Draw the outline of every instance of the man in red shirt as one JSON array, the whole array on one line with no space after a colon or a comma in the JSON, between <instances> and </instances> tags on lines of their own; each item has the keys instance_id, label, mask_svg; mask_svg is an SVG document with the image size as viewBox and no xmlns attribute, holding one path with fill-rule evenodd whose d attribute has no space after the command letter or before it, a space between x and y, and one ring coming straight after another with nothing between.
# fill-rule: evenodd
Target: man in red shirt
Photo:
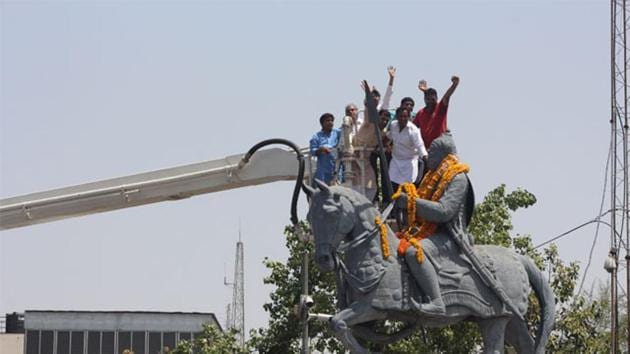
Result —
<instances>
[{"instance_id":1,"label":"man in red shirt","mask_svg":"<svg viewBox=\"0 0 630 354\"><path fill-rule=\"evenodd\" d=\"M425 107L418 112L413 122L416 126L420 128L422 138L426 147L430 147L432 141L438 137L447 130L447 113L449 101L451 96L459 84L460 79L456 76L451 77L452 84L438 103L438 97L435 89L427 87L427 81L421 80L418 87L424 94Z\"/></svg>"}]
</instances>

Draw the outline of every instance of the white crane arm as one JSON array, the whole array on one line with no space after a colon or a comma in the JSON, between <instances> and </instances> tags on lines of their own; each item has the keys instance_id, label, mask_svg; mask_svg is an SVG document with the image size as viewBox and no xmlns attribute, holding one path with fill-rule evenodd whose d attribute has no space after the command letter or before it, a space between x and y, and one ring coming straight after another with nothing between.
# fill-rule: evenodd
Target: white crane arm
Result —
<instances>
[{"instance_id":1,"label":"white crane arm","mask_svg":"<svg viewBox=\"0 0 630 354\"><path fill-rule=\"evenodd\" d=\"M294 180L298 173L298 162L296 153L277 148L258 151L248 163L239 165L244 155L235 155L220 159L138 174L14 197L0 200L0 230L8 229L67 218L170 200L178 200L196 195L284 180Z\"/></svg>"}]
</instances>

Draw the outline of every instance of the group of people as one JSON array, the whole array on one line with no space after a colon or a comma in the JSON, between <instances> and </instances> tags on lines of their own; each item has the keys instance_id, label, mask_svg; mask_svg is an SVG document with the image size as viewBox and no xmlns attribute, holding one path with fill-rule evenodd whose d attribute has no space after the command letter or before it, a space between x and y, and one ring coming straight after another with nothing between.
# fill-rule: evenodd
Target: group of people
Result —
<instances>
[{"instance_id":1,"label":"group of people","mask_svg":"<svg viewBox=\"0 0 630 354\"><path fill-rule=\"evenodd\" d=\"M450 86L439 101L436 89L428 87L426 80L419 81L418 88L423 94L425 107L416 112L414 111L415 101L410 97L401 98L400 106L392 110L390 106L396 69L391 66L387 68L389 80L385 93L381 100L380 92L374 87L364 88L376 102L379 120L372 120L368 115L368 110L364 109L364 114L360 116L357 105L350 103L345 108L345 115L340 128L335 128L334 115L330 113L321 114L320 120L321 130L315 133L310 141L310 154L317 157L317 168L314 177L330 185L341 181L344 166L340 162L344 155L352 155L355 148L362 148L370 151L368 156L370 168L365 169L374 178L367 178L368 183L374 184L374 193L367 197L376 198L378 189L385 190L385 179L381 177L381 185L377 186L380 155L378 149L379 144L373 122L378 121L385 153L389 168L388 172L394 192L403 183L419 183L425 171L428 148L434 140L447 130L447 115L450 98L458 86L460 79L456 76L452 76ZM382 202L388 202L386 193L382 193L384 198Z\"/></svg>"}]
</instances>

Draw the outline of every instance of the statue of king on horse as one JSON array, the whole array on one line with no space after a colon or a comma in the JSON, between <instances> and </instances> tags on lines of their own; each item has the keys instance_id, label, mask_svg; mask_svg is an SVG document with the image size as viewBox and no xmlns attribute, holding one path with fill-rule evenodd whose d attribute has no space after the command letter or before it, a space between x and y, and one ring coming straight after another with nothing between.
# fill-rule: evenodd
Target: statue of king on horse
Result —
<instances>
[{"instance_id":1,"label":"statue of king on horse","mask_svg":"<svg viewBox=\"0 0 630 354\"><path fill-rule=\"evenodd\" d=\"M544 353L547 341L554 324L555 304L553 292L541 272L529 258L504 247L489 245L475 245L467 230L474 206L473 190L466 174L469 168L459 161L452 135L446 133L433 141L428 152L428 172L417 189L413 184L403 184L394 195L395 203L406 212L406 227L395 234L385 221L391 206L382 215L367 198L354 190L339 186L329 186L320 181L315 181L318 188L302 185L310 199L309 218L315 242L315 260L322 271L333 271L337 274L338 312L330 320L331 330L352 353L367 353L355 337L384 343L391 342L411 333L415 326L440 327L463 321L473 321L479 324L484 344L484 353L503 353L505 343L509 343L520 353ZM531 335L524 317L528 307L530 285L540 302L540 320L535 336ZM370 325L377 320L394 320L409 324L400 333L387 335L375 333Z\"/></svg>"}]
</instances>

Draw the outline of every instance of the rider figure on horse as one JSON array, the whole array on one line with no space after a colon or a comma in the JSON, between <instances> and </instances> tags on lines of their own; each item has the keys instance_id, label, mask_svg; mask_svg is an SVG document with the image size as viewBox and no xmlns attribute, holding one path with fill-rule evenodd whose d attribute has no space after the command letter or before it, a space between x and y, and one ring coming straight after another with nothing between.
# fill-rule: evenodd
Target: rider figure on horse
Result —
<instances>
[{"instance_id":1,"label":"rider figure on horse","mask_svg":"<svg viewBox=\"0 0 630 354\"><path fill-rule=\"evenodd\" d=\"M399 234L401 241L398 248L399 256L404 257L412 274L428 301L420 304L419 312L429 315L440 315L445 313L445 306L441 296L437 272L429 257L425 257L423 248L457 250L459 245L473 246L472 237L465 232L474 208L474 198L471 184L466 174L469 169L468 165L459 162L455 144L450 133L446 132L432 142L429 148L427 164L428 170L417 191L412 184L404 184L392 198L397 198L398 206L408 211L408 228ZM448 252L457 254L461 252Z\"/></svg>"}]
</instances>

